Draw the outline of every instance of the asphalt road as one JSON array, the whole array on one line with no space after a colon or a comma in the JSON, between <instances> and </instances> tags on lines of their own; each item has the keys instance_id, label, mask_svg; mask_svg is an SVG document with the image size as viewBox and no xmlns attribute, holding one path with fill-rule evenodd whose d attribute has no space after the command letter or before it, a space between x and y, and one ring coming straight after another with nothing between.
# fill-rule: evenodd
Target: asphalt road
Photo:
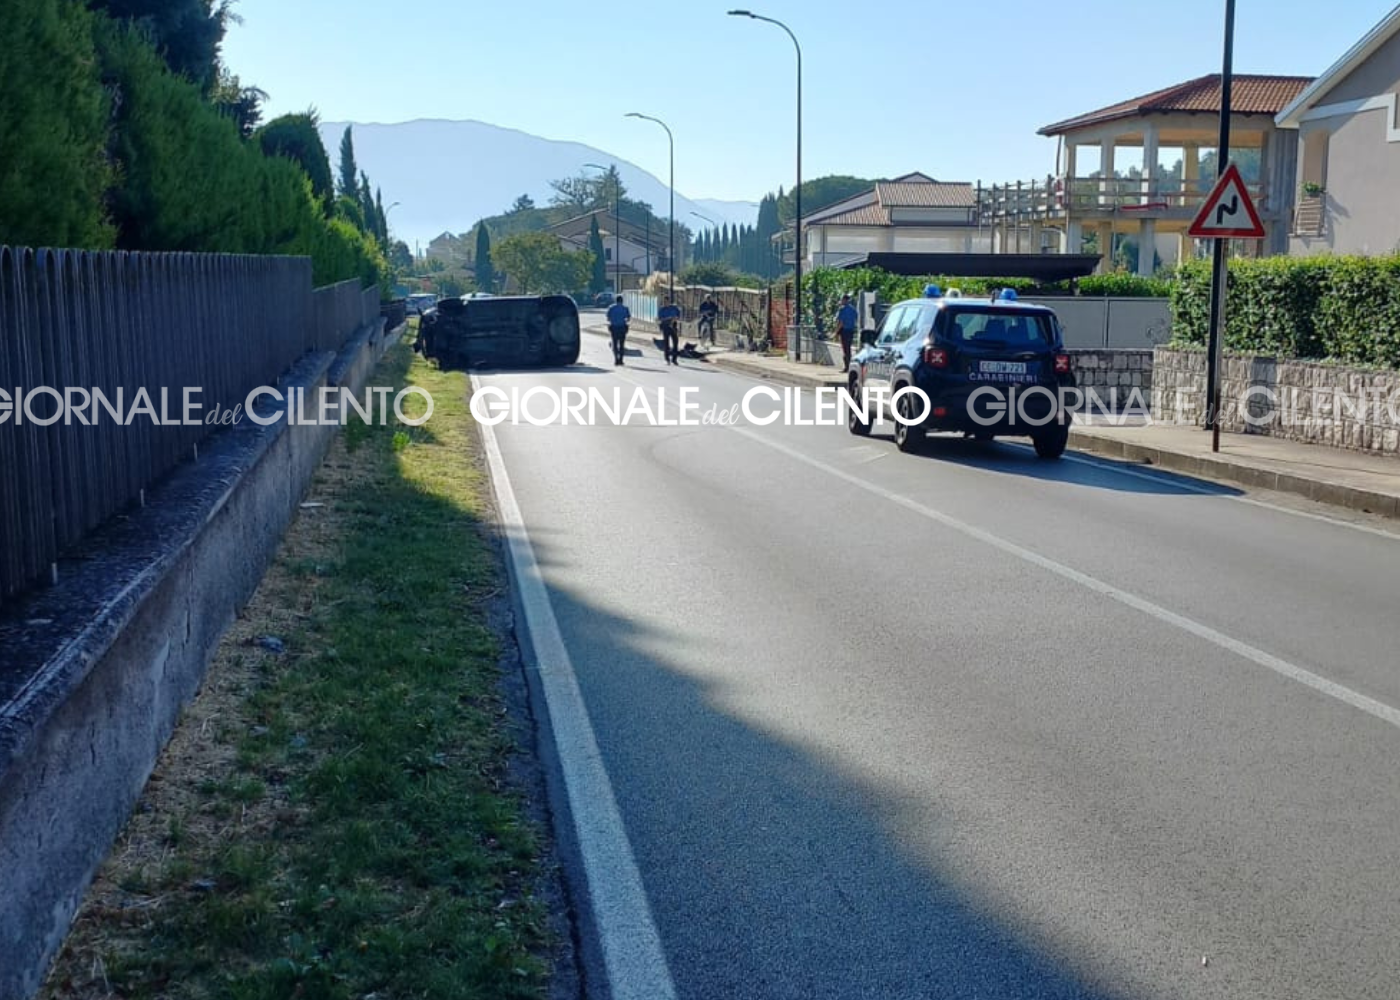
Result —
<instances>
[{"instance_id":1,"label":"asphalt road","mask_svg":"<svg viewBox=\"0 0 1400 1000\"><path fill-rule=\"evenodd\" d=\"M1400 539L1240 501L1229 491L1085 459L1040 463L1027 447L937 439L920 455L897 454L886 431L863 441L836 427L501 426L494 431L581 692L678 996L685 998L1047 997L1362 1000L1400 995ZM652 351L615 370L603 339L586 336L581 365L561 372L482 374L482 385L696 389L702 407L728 408L758 383L693 362L668 369Z\"/></svg>"}]
</instances>

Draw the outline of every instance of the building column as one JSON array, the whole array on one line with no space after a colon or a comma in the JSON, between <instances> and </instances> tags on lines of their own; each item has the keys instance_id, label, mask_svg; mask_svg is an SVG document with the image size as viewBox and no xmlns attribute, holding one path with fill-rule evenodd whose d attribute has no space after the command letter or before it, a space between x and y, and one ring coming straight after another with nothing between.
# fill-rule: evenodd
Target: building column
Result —
<instances>
[{"instance_id":1,"label":"building column","mask_svg":"<svg viewBox=\"0 0 1400 1000\"><path fill-rule=\"evenodd\" d=\"M1059 195L1062 207L1059 211L1063 213L1067 233L1073 230L1078 231L1071 219L1074 209L1073 200L1074 180L1078 173L1077 160L1077 144L1071 141L1066 141L1065 175L1059 182L1061 186ZM1063 251L1067 253L1079 253L1079 244L1076 239L1066 239L1066 246ZM1055 194L1051 191L1051 211L1052 215L1056 212L1055 203Z\"/></svg>"},{"instance_id":2,"label":"building column","mask_svg":"<svg viewBox=\"0 0 1400 1000\"><path fill-rule=\"evenodd\" d=\"M1194 241L1184 229L1177 234L1178 243L1177 258L1177 265L1179 266L1191 259L1193 251Z\"/></svg>"},{"instance_id":3,"label":"building column","mask_svg":"<svg viewBox=\"0 0 1400 1000\"><path fill-rule=\"evenodd\" d=\"M1194 193L1200 177L1199 150L1199 144L1188 144L1183 147L1183 185L1186 192Z\"/></svg>"},{"instance_id":4,"label":"building column","mask_svg":"<svg viewBox=\"0 0 1400 1000\"><path fill-rule=\"evenodd\" d=\"M1150 276L1155 273L1155 258L1156 250L1155 240L1156 232L1154 219L1142 219L1139 224L1137 274L1141 276Z\"/></svg>"},{"instance_id":5,"label":"building column","mask_svg":"<svg viewBox=\"0 0 1400 1000\"><path fill-rule=\"evenodd\" d=\"M1063 248L1063 253L1074 254L1082 253L1083 233L1083 225L1081 221L1073 220L1067 223L1065 231L1065 244Z\"/></svg>"},{"instance_id":6,"label":"building column","mask_svg":"<svg viewBox=\"0 0 1400 1000\"><path fill-rule=\"evenodd\" d=\"M1110 192L1115 178L1114 169L1114 161L1115 147L1113 138L1104 138L1100 144L1100 194L1099 201L1101 205L1111 204Z\"/></svg>"},{"instance_id":7,"label":"building column","mask_svg":"<svg viewBox=\"0 0 1400 1000\"><path fill-rule=\"evenodd\" d=\"M1110 272L1113 268L1113 228L1112 223L1104 222L1099 224L1098 228L1101 262L1096 272L1101 274Z\"/></svg>"},{"instance_id":8,"label":"building column","mask_svg":"<svg viewBox=\"0 0 1400 1000\"><path fill-rule=\"evenodd\" d=\"M1155 192L1160 172L1160 165L1159 132L1155 123L1147 123L1144 128L1143 163L1143 181L1142 200L1146 202L1151 200L1151 195Z\"/></svg>"},{"instance_id":9,"label":"building column","mask_svg":"<svg viewBox=\"0 0 1400 1000\"><path fill-rule=\"evenodd\" d=\"M1271 153L1271 133L1266 131L1261 135L1260 156L1260 191L1255 201L1268 235L1265 240L1255 243L1260 255L1272 254L1273 238L1272 232L1274 220L1287 216L1291 200L1275 183L1274 170Z\"/></svg>"}]
</instances>

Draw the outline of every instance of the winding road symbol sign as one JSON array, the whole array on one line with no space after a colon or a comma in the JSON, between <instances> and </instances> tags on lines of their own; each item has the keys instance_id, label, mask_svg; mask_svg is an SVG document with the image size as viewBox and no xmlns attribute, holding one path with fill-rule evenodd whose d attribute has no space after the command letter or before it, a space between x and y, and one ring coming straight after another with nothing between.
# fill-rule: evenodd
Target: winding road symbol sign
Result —
<instances>
[{"instance_id":1,"label":"winding road symbol sign","mask_svg":"<svg viewBox=\"0 0 1400 1000\"><path fill-rule=\"evenodd\" d=\"M1207 198L1188 231L1190 237L1203 239L1265 239L1265 230L1236 165L1230 163Z\"/></svg>"}]
</instances>

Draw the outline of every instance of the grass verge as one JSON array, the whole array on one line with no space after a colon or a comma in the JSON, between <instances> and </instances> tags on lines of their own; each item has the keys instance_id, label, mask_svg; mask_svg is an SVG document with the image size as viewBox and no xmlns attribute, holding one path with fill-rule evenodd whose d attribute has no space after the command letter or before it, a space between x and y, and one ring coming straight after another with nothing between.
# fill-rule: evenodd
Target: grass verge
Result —
<instances>
[{"instance_id":1,"label":"grass verge","mask_svg":"<svg viewBox=\"0 0 1400 1000\"><path fill-rule=\"evenodd\" d=\"M510 773L517 748L501 683L501 646L488 617L505 584L492 547L479 528L488 510L488 484L477 462L464 376L438 372L399 344L386 357L371 384L423 386L434 397L434 416L423 428L350 424L335 443L257 596L224 638L202 691L164 753L127 828L95 882L42 992L42 997L377 998L532 998L547 996L554 946L542 853L546 836Z\"/></svg>"}]
</instances>

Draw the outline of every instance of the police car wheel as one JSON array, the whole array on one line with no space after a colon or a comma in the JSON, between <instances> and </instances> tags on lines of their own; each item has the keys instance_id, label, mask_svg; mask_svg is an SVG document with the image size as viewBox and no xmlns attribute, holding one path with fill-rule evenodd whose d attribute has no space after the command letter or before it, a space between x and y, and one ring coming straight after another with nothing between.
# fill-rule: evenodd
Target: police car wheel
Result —
<instances>
[{"instance_id":1,"label":"police car wheel","mask_svg":"<svg viewBox=\"0 0 1400 1000\"><path fill-rule=\"evenodd\" d=\"M865 418L858 406L852 406L848 408L847 419L848 430L851 434L859 436L868 436L871 432L871 422ZM852 380L849 386L849 391L852 398L859 400L859 391L856 381Z\"/></svg>"}]
</instances>

